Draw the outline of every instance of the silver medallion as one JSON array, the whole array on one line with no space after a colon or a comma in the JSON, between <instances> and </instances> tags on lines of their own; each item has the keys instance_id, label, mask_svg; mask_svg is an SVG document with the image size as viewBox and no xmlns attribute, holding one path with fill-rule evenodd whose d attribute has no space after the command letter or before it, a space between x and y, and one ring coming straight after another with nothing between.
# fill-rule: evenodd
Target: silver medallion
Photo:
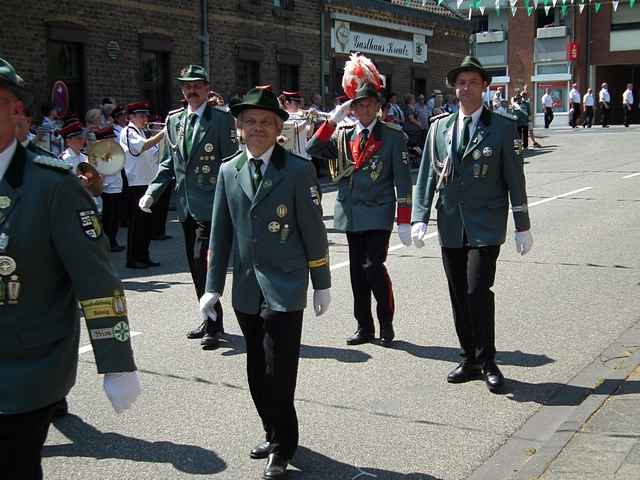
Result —
<instances>
[{"instance_id":1,"label":"silver medallion","mask_svg":"<svg viewBox=\"0 0 640 480\"><path fill-rule=\"evenodd\" d=\"M10 275L14 273L16 269L16 263L14 259L8 256L0 256L0 276L6 276Z\"/></svg>"}]
</instances>

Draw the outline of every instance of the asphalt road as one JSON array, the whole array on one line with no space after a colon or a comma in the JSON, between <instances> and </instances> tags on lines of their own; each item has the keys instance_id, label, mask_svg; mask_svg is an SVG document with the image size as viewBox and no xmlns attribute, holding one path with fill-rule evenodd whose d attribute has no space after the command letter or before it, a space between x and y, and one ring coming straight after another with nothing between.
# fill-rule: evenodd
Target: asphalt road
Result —
<instances>
[{"instance_id":1,"label":"asphalt road","mask_svg":"<svg viewBox=\"0 0 640 480\"><path fill-rule=\"evenodd\" d=\"M525 258L516 254L511 232L501 251L495 284L498 361L509 380L506 395L490 395L482 381L450 386L445 377L458 361L458 348L437 240L433 235L422 250L402 247L394 231L387 265L395 288L397 337L393 349L371 344L349 348L343 339L354 330L345 236L331 230L335 192L328 191L322 199L330 235L333 286L330 312L316 319L310 309L306 314L296 402L301 426L301 446L293 461L289 478L313 480L371 479L456 480L468 478L581 369L595 359L614 338L640 318L640 127L588 130L552 132L540 140L546 147L527 157L526 172L535 246ZM69 397L72 415L57 421L50 431L44 454L45 479L247 479L260 478L264 463L248 459L248 450L264 437L247 388L243 341L230 305L230 290L223 297L227 343L217 351L202 351L197 341L187 341L185 332L199 323L196 299L186 267L179 223L170 223L171 240L152 243L152 256L163 263L160 268L139 272L121 268L133 330L140 333L132 339L145 392L125 414L116 415L103 393L91 351L81 353L77 384ZM114 254L114 263L123 268L125 255ZM90 344L84 331L81 346Z\"/></svg>"}]
</instances>

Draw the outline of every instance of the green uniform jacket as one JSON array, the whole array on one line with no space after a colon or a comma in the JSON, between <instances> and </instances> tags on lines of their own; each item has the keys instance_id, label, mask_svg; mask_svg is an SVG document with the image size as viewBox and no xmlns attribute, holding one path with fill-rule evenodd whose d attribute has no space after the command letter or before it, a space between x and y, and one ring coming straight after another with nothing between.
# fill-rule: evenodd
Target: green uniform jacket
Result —
<instances>
[{"instance_id":1,"label":"green uniform jacket","mask_svg":"<svg viewBox=\"0 0 640 480\"><path fill-rule=\"evenodd\" d=\"M430 128L424 150L414 196L412 222L428 222L440 171L447 157L453 159L453 172L441 185L436 203L439 237L442 247L459 248L465 246L464 235L466 231L467 244L476 247L502 244L505 240L510 195L515 226L518 231L528 230L530 225L520 140L517 134L514 120L484 109L475 131L461 160L452 149L457 121L457 114L438 119Z\"/></svg>"},{"instance_id":2,"label":"green uniform jacket","mask_svg":"<svg viewBox=\"0 0 640 480\"><path fill-rule=\"evenodd\" d=\"M79 341L79 300L83 308L99 373L132 371L136 370L130 342L126 307L122 286L110 263L108 243L103 233L93 202L66 164L49 157L37 157L19 144L0 186L0 232L10 237L5 252L0 255L12 258L16 266L14 274L2 276L0 316L0 414L12 414L36 410L64 398L75 382ZM8 285L12 280L21 283L17 303L11 301L12 292Z\"/></svg>"},{"instance_id":3,"label":"green uniform jacket","mask_svg":"<svg viewBox=\"0 0 640 480\"><path fill-rule=\"evenodd\" d=\"M156 176L147 188L146 194L151 195L156 202L173 178L177 181L175 188L178 203L177 212L180 221L185 221L189 215L198 221L210 221L216 184L222 159L232 155L238 150L235 121L230 113L211 106L207 104L199 121L190 155L186 155L184 137L186 132L187 108L170 113L166 120L166 129L164 154Z\"/></svg>"},{"instance_id":4,"label":"green uniform jacket","mask_svg":"<svg viewBox=\"0 0 640 480\"><path fill-rule=\"evenodd\" d=\"M260 309L262 296L270 309L276 311L299 311L306 307L309 275L314 289L327 289L331 286L328 252L328 243L321 205L321 194L313 166L307 160L290 153L276 145L262 181L254 198L250 164L244 151L223 164L218 181L213 213L206 292L223 294L231 246L233 245L233 278L232 301L234 309L247 314L257 314Z\"/></svg>"},{"instance_id":5,"label":"green uniform jacket","mask_svg":"<svg viewBox=\"0 0 640 480\"><path fill-rule=\"evenodd\" d=\"M381 146L362 167L350 175L339 180L337 185L338 191L334 213L334 228L344 232L355 232L371 230L392 230L396 209L396 188L397 192L398 223L409 223L412 189L412 180L408 161L407 138L402 131L378 120L373 129L372 136L381 142ZM329 138L325 138L321 130L315 134L308 145L307 151L311 156L331 160L339 156L338 145L343 142L342 137L345 136L347 146L353 141L357 141L354 126L338 127ZM351 150L347 147L346 154L349 160L353 161ZM321 129L326 128L327 123Z\"/></svg>"}]
</instances>

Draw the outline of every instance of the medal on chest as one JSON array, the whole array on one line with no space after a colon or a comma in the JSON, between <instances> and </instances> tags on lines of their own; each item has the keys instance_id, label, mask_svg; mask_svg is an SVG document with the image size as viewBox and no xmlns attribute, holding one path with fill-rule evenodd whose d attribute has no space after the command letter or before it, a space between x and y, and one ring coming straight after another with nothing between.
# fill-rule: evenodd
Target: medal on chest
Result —
<instances>
[{"instance_id":1,"label":"medal on chest","mask_svg":"<svg viewBox=\"0 0 640 480\"><path fill-rule=\"evenodd\" d=\"M0 305L9 304L17 304L19 299L21 288L19 277L16 273L17 265L15 259L8 255L7 250L9 242L9 236L5 231L0 236Z\"/></svg>"}]
</instances>

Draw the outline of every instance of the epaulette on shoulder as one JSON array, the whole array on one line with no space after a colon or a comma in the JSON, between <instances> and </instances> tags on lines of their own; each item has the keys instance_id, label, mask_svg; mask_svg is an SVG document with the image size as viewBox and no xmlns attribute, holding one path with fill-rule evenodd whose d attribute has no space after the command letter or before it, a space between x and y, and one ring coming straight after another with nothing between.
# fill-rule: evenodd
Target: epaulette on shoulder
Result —
<instances>
[{"instance_id":1,"label":"epaulette on shoulder","mask_svg":"<svg viewBox=\"0 0 640 480\"><path fill-rule=\"evenodd\" d=\"M382 125L397 131L403 132L402 126L392 122L385 122L384 121L380 122Z\"/></svg>"},{"instance_id":2,"label":"epaulette on shoulder","mask_svg":"<svg viewBox=\"0 0 640 480\"><path fill-rule=\"evenodd\" d=\"M356 127L356 124L354 123L352 124L348 124L338 125L337 129L338 128L340 130L347 130L352 129Z\"/></svg>"},{"instance_id":3,"label":"epaulette on shoulder","mask_svg":"<svg viewBox=\"0 0 640 480\"><path fill-rule=\"evenodd\" d=\"M441 118L444 118L452 114L449 112L443 112L443 113L430 117L430 122L432 122Z\"/></svg>"},{"instance_id":4,"label":"epaulette on shoulder","mask_svg":"<svg viewBox=\"0 0 640 480\"><path fill-rule=\"evenodd\" d=\"M240 155L243 151L241 148L240 150L239 150L233 154L222 159L222 163L224 163L232 160Z\"/></svg>"},{"instance_id":5,"label":"epaulette on shoulder","mask_svg":"<svg viewBox=\"0 0 640 480\"><path fill-rule=\"evenodd\" d=\"M230 109L226 106L221 106L217 105L212 108L215 110L216 110L220 111L224 113L230 113Z\"/></svg>"},{"instance_id":6,"label":"epaulette on shoulder","mask_svg":"<svg viewBox=\"0 0 640 480\"><path fill-rule=\"evenodd\" d=\"M35 164L45 167L50 168L68 173L72 170L72 165L60 160L55 158L42 155L37 155L33 160Z\"/></svg>"},{"instance_id":7,"label":"epaulette on shoulder","mask_svg":"<svg viewBox=\"0 0 640 480\"><path fill-rule=\"evenodd\" d=\"M181 112L185 110L185 107L181 107L176 109L175 109L168 112L167 117L169 117L176 114Z\"/></svg>"},{"instance_id":8,"label":"epaulette on shoulder","mask_svg":"<svg viewBox=\"0 0 640 480\"><path fill-rule=\"evenodd\" d=\"M35 144L31 143L30 143L27 148L29 150L33 153L37 155L41 155L56 158L54 154L48 150Z\"/></svg>"},{"instance_id":9,"label":"epaulette on shoulder","mask_svg":"<svg viewBox=\"0 0 640 480\"><path fill-rule=\"evenodd\" d=\"M494 111L493 113L500 116L508 119L512 121L517 121L518 117L515 115L505 112L498 111Z\"/></svg>"}]
</instances>

